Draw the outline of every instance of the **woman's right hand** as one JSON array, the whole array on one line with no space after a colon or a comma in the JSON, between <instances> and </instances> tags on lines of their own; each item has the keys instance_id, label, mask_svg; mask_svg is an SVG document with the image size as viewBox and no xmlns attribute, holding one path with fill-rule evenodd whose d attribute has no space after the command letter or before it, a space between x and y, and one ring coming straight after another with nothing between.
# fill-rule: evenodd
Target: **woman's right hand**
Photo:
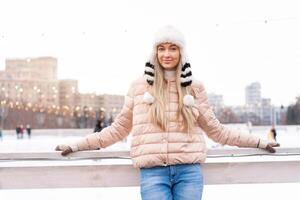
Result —
<instances>
[{"instance_id":1,"label":"woman's right hand","mask_svg":"<svg viewBox=\"0 0 300 200\"><path fill-rule=\"evenodd\" d=\"M62 144L57 146L56 146L55 150L58 151L62 151L61 154L63 156L65 156L73 152L70 146Z\"/></svg>"}]
</instances>

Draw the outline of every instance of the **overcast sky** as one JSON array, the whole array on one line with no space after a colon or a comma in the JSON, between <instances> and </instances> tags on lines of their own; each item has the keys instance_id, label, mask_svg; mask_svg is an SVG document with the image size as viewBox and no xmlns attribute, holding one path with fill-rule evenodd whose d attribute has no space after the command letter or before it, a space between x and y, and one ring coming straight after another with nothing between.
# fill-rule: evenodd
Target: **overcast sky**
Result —
<instances>
[{"instance_id":1,"label":"overcast sky","mask_svg":"<svg viewBox=\"0 0 300 200\"><path fill-rule=\"evenodd\" d=\"M275 105L288 104L294 101L295 97L300 94L300 5L299 1L253 0L246 1L240 0L179 1L175 0L110 0L104 1L80 0L76 1L58 0L0 0L0 70L5 69L5 58L23 58L28 57L51 56L58 58L58 75L60 79L70 78L79 80L79 92L88 92L125 94L131 81L143 74L144 64L150 52L153 35L159 27L170 24L181 30L186 36L188 53L195 78L203 82L208 92L223 94L226 105L242 105L245 101L245 87L252 82L259 81L262 87L262 96L270 98Z\"/></svg>"}]
</instances>

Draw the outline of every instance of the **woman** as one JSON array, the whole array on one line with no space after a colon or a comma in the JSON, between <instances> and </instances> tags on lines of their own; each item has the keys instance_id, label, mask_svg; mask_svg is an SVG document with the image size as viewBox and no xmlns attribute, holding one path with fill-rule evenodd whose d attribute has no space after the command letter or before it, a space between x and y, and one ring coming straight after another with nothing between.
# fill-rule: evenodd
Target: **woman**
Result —
<instances>
[{"instance_id":1,"label":"woman","mask_svg":"<svg viewBox=\"0 0 300 200\"><path fill-rule=\"evenodd\" d=\"M144 77L133 82L125 99L124 107L111 126L104 129L99 133L89 135L73 145L59 145L55 150L62 150L62 156L77 151L104 148L121 140L130 133L132 134L131 155L134 167L140 168L141 195L143 200L151 199L172 200L186 199L193 200L198 200L202 198L203 182L201 164L205 161L207 149L205 143L204 132L213 140L224 145L259 148L265 149L270 152L275 152L274 146L279 144L262 140L250 134L244 134L236 130L229 129L221 124L216 118L209 104L203 84L193 79L190 65L187 58L183 35L173 27L168 26L160 30L154 39L153 52L145 67Z\"/></svg>"}]
</instances>

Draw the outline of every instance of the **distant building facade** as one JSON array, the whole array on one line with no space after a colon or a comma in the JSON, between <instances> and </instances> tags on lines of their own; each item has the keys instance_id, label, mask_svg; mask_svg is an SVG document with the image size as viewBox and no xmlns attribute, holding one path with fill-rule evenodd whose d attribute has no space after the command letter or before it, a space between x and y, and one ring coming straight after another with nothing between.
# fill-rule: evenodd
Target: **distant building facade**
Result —
<instances>
[{"instance_id":1,"label":"distant building facade","mask_svg":"<svg viewBox=\"0 0 300 200\"><path fill-rule=\"evenodd\" d=\"M274 122L273 118L275 117L273 111L274 113L273 109L274 110L272 105L271 104L271 99L269 98L262 98L261 107L261 125L268 125L272 124L273 120Z\"/></svg>"},{"instance_id":2,"label":"distant building facade","mask_svg":"<svg viewBox=\"0 0 300 200\"><path fill-rule=\"evenodd\" d=\"M15 59L6 59L6 63L5 70L0 72L0 99L9 101L17 106L20 104L28 104L29 107L34 105L39 107L44 106L42 107L53 106L53 105L58 106L59 104L59 83L57 79L57 59L52 57L41 57L37 58Z\"/></svg>"},{"instance_id":3,"label":"distant building facade","mask_svg":"<svg viewBox=\"0 0 300 200\"><path fill-rule=\"evenodd\" d=\"M68 79L66 80L59 80L59 101L60 106L67 106L71 108L74 108L76 105L77 101L76 97L78 93L78 80Z\"/></svg>"},{"instance_id":4,"label":"distant building facade","mask_svg":"<svg viewBox=\"0 0 300 200\"><path fill-rule=\"evenodd\" d=\"M219 109L224 108L224 104L223 95L218 95L213 93L209 93L208 96L208 100L210 104L214 109L215 110L221 110Z\"/></svg>"},{"instance_id":5,"label":"distant building facade","mask_svg":"<svg viewBox=\"0 0 300 200\"><path fill-rule=\"evenodd\" d=\"M80 94L78 91L78 80L71 79L59 80L57 78L57 59L52 57L40 57L36 58L14 59L6 59L6 66L4 71L0 71L0 99L8 99L14 102L29 102L32 104L36 104L46 106L67 106L71 108L78 106L82 107L86 106L93 109L104 109L108 112L112 112L116 113L120 112L124 102L124 97L121 95L112 95L106 94L102 95L88 94Z\"/></svg>"},{"instance_id":6,"label":"distant building facade","mask_svg":"<svg viewBox=\"0 0 300 200\"><path fill-rule=\"evenodd\" d=\"M256 106L260 106L261 102L261 86L259 82L254 82L247 86L246 87L245 91L246 103L247 106L255 107Z\"/></svg>"},{"instance_id":7,"label":"distant building facade","mask_svg":"<svg viewBox=\"0 0 300 200\"><path fill-rule=\"evenodd\" d=\"M82 117L82 113L85 113L85 117L95 117L100 110L104 111L109 117L112 116L114 117L120 112L124 102L124 96L120 95L113 95L105 94L101 95L91 94L81 94L78 90L78 81L73 79L57 80L57 59L52 57L36 57L38 58L6 59L5 66L5 70L0 71L0 95L1 107L9 106L11 108L11 112L24 112L21 110L40 113L36 115L44 117L38 117L40 122L39 127L47 127L43 123L47 122L45 115L47 113L59 117L58 124L61 127L68 127L68 125L63 125L63 121L68 121L74 124L75 122L65 117L76 117L77 115ZM14 119L17 121L25 121L28 119L27 114L23 113L20 117L16 117L8 113L9 120L13 123ZM53 122L51 126L58 126ZM35 118L33 113L30 118ZM0 118L4 119L1 115ZM75 111L78 113L75 115Z\"/></svg>"},{"instance_id":8,"label":"distant building facade","mask_svg":"<svg viewBox=\"0 0 300 200\"><path fill-rule=\"evenodd\" d=\"M102 98L101 102L103 102L102 108L104 109L106 113L113 116L114 118L120 112L123 106L124 102L124 96L120 95L114 95L104 94L103 96L102 94L100 98Z\"/></svg>"},{"instance_id":9,"label":"distant building facade","mask_svg":"<svg viewBox=\"0 0 300 200\"><path fill-rule=\"evenodd\" d=\"M52 57L39 57L37 58L15 59L6 59L5 73L7 78L13 80L37 80L50 81L57 80L57 59Z\"/></svg>"}]
</instances>

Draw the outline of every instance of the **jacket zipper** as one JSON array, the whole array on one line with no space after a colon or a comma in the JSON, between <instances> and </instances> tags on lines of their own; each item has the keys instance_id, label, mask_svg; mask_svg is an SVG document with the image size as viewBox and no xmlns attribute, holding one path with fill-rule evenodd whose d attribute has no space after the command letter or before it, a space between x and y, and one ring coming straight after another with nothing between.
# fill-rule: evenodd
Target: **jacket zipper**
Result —
<instances>
[{"instance_id":1,"label":"jacket zipper","mask_svg":"<svg viewBox=\"0 0 300 200\"><path fill-rule=\"evenodd\" d=\"M169 164L169 157L168 159L169 147L168 149L169 145L168 141L169 135L169 133L170 129L169 131L170 125L170 107L171 109L170 103L171 105L170 96L170 80L168 80L168 110L167 125L167 134L166 138L167 148L167 164Z\"/></svg>"}]
</instances>

